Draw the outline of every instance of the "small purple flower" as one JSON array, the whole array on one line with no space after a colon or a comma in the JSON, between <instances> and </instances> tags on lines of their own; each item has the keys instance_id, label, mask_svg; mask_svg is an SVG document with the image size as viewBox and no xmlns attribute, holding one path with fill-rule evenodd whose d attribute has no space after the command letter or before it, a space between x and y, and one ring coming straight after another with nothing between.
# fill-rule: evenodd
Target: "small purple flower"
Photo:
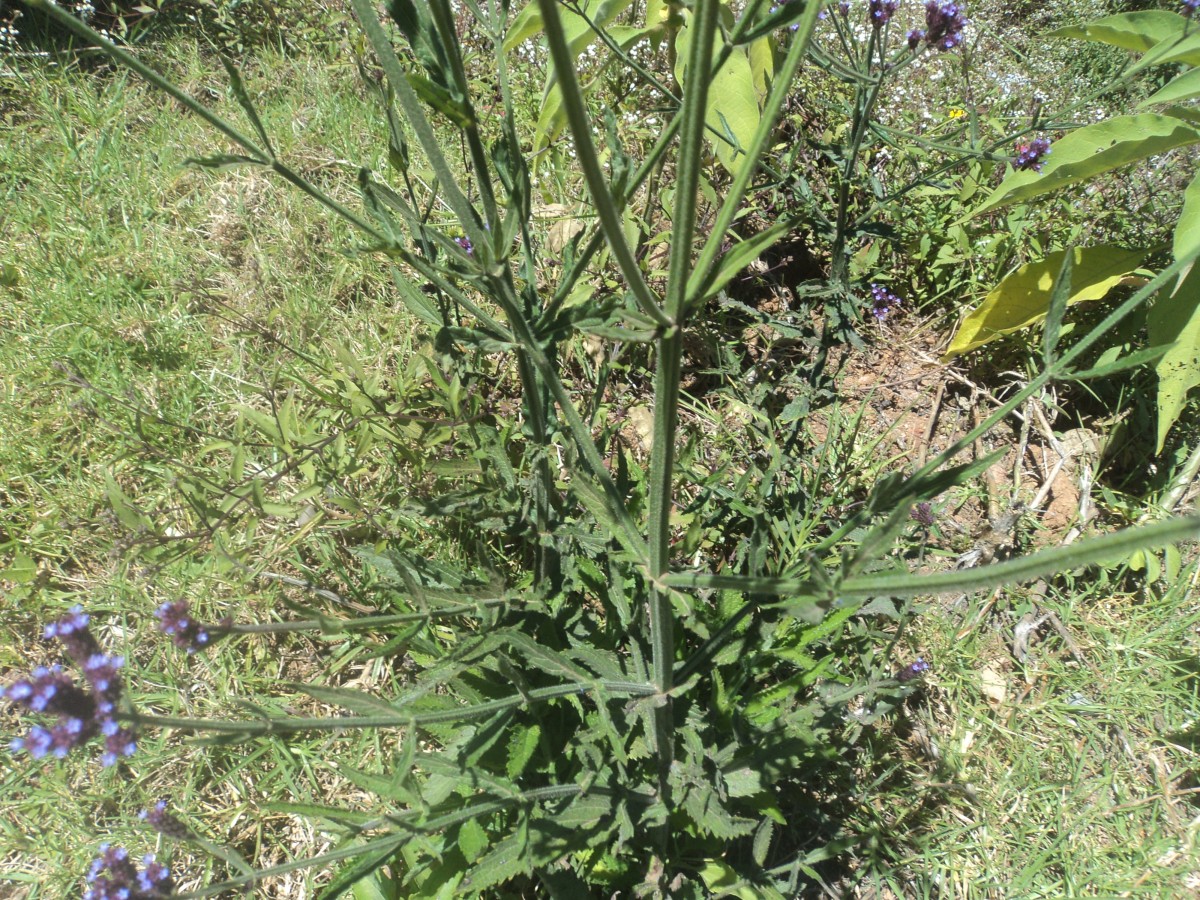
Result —
<instances>
[{"instance_id":1,"label":"small purple flower","mask_svg":"<svg viewBox=\"0 0 1200 900\"><path fill-rule=\"evenodd\" d=\"M455 243L469 256L473 257L473 245L469 238L469 237L464 236L454 238Z\"/></svg>"},{"instance_id":2,"label":"small purple flower","mask_svg":"<svg viewBox=\"0 0 1200 900\"><path fill-rule=\"evenodd\" d=\"M935 519L931 504L927 502L920 502L915 505L910 514L912 518L925 528L931 527L934 523Z\"/></svg>"},{"instance_id":3,"label":"small purple flower","mask_svg":"<svg viewBox=\"0 0 1200 900\"><path fill-rule=\"evenodd\" d=\"M950 0L929 0L926 6L927 43L944 52L955 48L962 42L964 29L969 22L965 17L960 6Z\"/></svg>"},{"instance_id":4,"label":"small purple flower","mask_svg":"<svg viewBox=\"0 0 1200 900\"><path fill-rule=\"evenodd\" d=\"M190 604L185 600L164 603L156 610L155 615L160 621L160 629L172 638L175 645L191 654L208 646L213 639L209 626L202 625L190 616ZM222 621L220 628L229 628L229 619Z\"/></svg>"},{"instance_id":5,"label":"small purple flower","mask_svg":"<svg viewBox=\"0 0 1200 900\"><path fill-rule=\"evenodd\" d=\"M896 295L880 285L872 283L870 287L872 298L872 312L879 321L885 320L892 310L901 304L901 299Z\"/></svg>"},{"instance_id":6,"label":"small purple flower","mask_svg":"<svg viewBox=\"0 0 1200 900\"><path fill-rule=\"evenodd\" d=\"M838 11L844 18L849 16L851 5L849 0L841 0L838 5Z\"/></svg>"},{"instance_id":7,"label":"small purple flower","mask_svg":"<svg viewBox=\"0 0 1200 900\"><path fill-rule=\"evenodd\" d=\"M912 29L907 34L907 39L909 50L916 50L917 48L926 37L926 32L921 29Z\"/></svg>"},{"instance_id":8,"label":"small purple flower","mask_svg":"<svg viewBox=\"0 0 1200 900\"><path fill-rule=\"evenodd\" d=\"M1182 4L1183 8L1182 13L1183 16L1189 18L1200 8L1200 0L1182 0Z\"/></svg>"},{"instance_id":9,"label":"small purple flower","mask_svg":"<svg viewBox=\"0 0 1200 900\"><path fill-rule=\"evenodd\" d=\"M1014 163L1014 167L1019 170L1030 170L1040 172L1044 164L1044 157L1050 154L1050 140L1043 138L1039 138L1026 143L1016 145L1017 154ZM1199 5L1200 0L1196 0Z\"/></svg>"},{"instance_id":10,"label":"small purple flower","mask_svg":"<svg viewBox=\"0 0 1200 900\"><path fill-rule=\"evenodd\" d=\"M143 869L140 873L126 850L102 844L100 857L93 861L85 878L90 886L83 894L83 900L150 900L172 896L173 886L169 869L156 861L152 853L142 858Z\"/></svg>"},{"instance_id":11,"label":"small purple flower","mask_svg":"<svg viewBox=\"0 0 1200 900\"><path fill-rule=\"evenodd\" d=\"M166 836L181 840L188 838L191 833L185 824L167 812L168 803L164 800L159 800L152 809L142 810L139 814L139 818L146 822L157 832Z\"/></svg>"},{"instance_id":12,"label":"small purple flower","mask_svg":"<svg viewBox=\"0 0 1200 900\"><path fill-rule=\"evenodd\" d=\"M36 761L51 755L60 759L98 735L104 735L106 746L101 758L102 765L110 766L134 751L135 745L132 732L121 728L115 719L116 707L124 688L119 673L124 659L104 654L88 628L89 616L77 605L68 616L46 627L44 637L58 639L82 669L87 683L87 689L78 685L59 666L37 667L29 677L19 679L7 687L0 687L0 699L35 714L58 716L58 722L49 727L33 726L26 737L13 739L9 746L14 753L25 751Z\"/></svg>"},{"instance_id":13,"label":"small purple flower","mask_svg":"<svg viewBox=\"0 0 1200 900\"><path fill-rule=\"evenodd\" d=\"M879 28L886 24L895 14L899 5L899 0L869 0L868 12L870 24L875 28Z\"/></svg>"},{"instance_id":14,"label":"small purple flower","mask_svg":"<svg viewBox=\"0 0 1200 900\"><path fill-rule=\"evenodd\" d=\"M89 629L90 617L79 604L71 608L69 615L45 627L44 636L47 640L57 638L64 646L69 656L76 662L82 665L85 660L101 651L99 645Z\"/></svg>"},{"instance_id":15,"label":"small purple flower","mask_svg":"<svg viewBox=\"0 0 1200 900\"><path fill-rule=\"evenodd\" d=\"M921 657L918 657L914 662L900 670L895 677L901 683L907 683L921 676L931 668L930 664Z\"/></svg>"}]
</instances>

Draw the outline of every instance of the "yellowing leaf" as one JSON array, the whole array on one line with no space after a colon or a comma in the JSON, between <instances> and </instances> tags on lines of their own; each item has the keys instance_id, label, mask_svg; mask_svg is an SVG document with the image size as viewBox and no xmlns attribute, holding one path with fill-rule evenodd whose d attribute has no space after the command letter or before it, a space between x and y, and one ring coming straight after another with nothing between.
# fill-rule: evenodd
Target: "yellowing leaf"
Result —
<instances>
[{"instance_id":1,"label":"yellowing leaf","mask_svg":"<svg viewBox=\"0 0 1200 900\"><path fill-rule=\"evenodd\" d=\"M947 360L972 350L1002 335L1019 330L1042 320L1046 315L1054 282L1061 268L1066 251L1059 251L1033 263L1026 264L1007 277L989 293L983 302L964 319L943 358ZM1073 268L1068 304L1100 299L1138 267L1147 252L1143 250L1127 250L1111 245L1101 245L1094 247L1073 249Z\"/></svg>"}]
</instances>

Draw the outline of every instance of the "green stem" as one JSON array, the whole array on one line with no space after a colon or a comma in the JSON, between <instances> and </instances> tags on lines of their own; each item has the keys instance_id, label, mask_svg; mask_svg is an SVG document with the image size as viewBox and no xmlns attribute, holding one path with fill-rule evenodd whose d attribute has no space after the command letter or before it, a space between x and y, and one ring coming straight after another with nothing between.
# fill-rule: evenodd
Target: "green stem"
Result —
<instances>
[{"instance_id":1,"label":"green stem","mask_svg":"<svg viewBox=\"0 0 1200 900\"><path fill-rule=\"evenodd\" d=\"M574 71L575 61L567 42L555 0L537 0L542 13L544 31L562 94L563 106L576 148L576 154L603 230L615 260L637 303L644 313L662 327L669 327L671 323L647 282L624 236L619 211L601 169L591 134L591 125L582 93Z\"/></svg>"}]
</instances>

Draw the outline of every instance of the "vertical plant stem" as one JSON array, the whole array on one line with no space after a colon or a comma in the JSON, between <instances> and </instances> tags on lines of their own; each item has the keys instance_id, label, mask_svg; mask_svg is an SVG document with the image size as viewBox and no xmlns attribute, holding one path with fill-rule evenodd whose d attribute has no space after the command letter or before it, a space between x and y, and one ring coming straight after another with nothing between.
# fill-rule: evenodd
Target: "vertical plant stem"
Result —
<instances>
[{"instance_id":1,"label":"vertical plant stem","mask_svg":"<svg viewBox=\"0 0 1200 900\"><path fill-rule=\"evenodd\" d=\"M682 122L676 177L676 199L672 222L672 236L665 309L671 325L656 341L653 439L650 466L648 552L653 585L649 599L652 658L652 681L663 695L673 688L674 656L674 617L670 593L658 581L670 567L670 515L673 499L673 469L683 342L682 322L692 261L699 180L712 56L720 0L698 0L693 13L692 37L681 116ZM669 771L673 756L673 707L666 696L654 712L655 750L659 764L659 787L662 800L670 810ZM664 825L662 839L665 844L667 830Z\"/></svg>"},{"instance_id":2,"label":"vertical plant stem","mask_svg":"<svg viewBox=\"0 0 1200 900\"><path fill-rule=\"evenodd\" d=\"M577 157L612 254L641 310L661 326L669 327L671 323L648 284L624 236L620 214L599 163L591 133L591 124L575 70L575 60L568 45L555 0L538 0L543 19L544 33L562 93L563 106L575 145Z\"/></svg>"},{"instance_id":3,"label":"vertical plant stem","mask_svg":"<svg viewBox=\"0 0 1200 900\"><path fill-rule=\"evenodd\" d=\"M847 152L839 186L835 235L831 252L831 279L835 285L846 287L848 274L848 255L847 251L850 195L852 181L857 167L858 157L882 83L882 70L876 78L857 84L851 144ZM883 50L879 37L881 33L877 29L872 31L867 50L863 58L864 76L869 76L869 68L878 46L882 58Z\"/></svg>"}]
</instances>

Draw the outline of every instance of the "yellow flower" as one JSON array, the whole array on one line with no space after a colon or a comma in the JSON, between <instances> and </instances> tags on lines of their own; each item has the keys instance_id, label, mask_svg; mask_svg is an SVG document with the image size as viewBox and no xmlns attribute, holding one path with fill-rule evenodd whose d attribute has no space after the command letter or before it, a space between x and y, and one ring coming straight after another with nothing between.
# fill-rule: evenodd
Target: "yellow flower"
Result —
<instances>
[{"instance_id":1,"label":"yellow flower","mask_svg":"<svg viewBox=\"0 0 1200 900\"><path fill-rule=\"evenodd\" d=\"M948 114L948 118L953 119L964 117L966 115L966 111L961 108L954 107L949 109Z\"/></svg>"}]
</instances>

